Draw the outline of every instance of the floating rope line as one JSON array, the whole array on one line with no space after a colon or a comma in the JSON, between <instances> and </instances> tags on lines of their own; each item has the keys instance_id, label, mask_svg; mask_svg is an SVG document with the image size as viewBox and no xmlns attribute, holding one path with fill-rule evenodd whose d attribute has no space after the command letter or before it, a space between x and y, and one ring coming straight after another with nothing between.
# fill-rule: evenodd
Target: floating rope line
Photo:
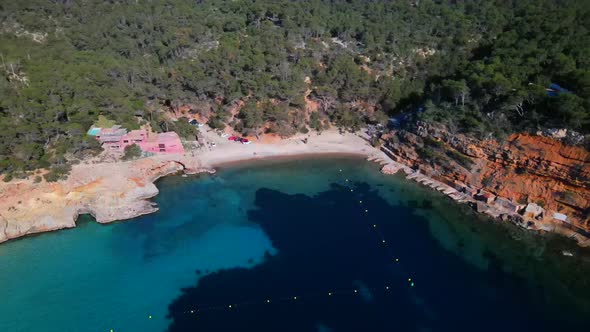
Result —
<instances>
[{"instance_id":1,"label":"floating rope line","mask_svg":"<svg viewBox=\"0 0 590 332\"><path fill-rule=\"evenodd\" d=\"M231 304L205 305L197 305L181 312L184 314L197 318L200 313L214 311L219 311L223 310L230 311L245 307L274 305L294 303L315 298L343 296L353 296L360 295L358 287L353 289L335 290L279 297L230 303ZM368 222L369 227L373 232L378 240L380 246L385 248L389 263L400 265L400 258L393 254L392 248L386 240L377 223ZM369 216L369 209L365 207L363 200L359 198L358 203L360 208L361 216ZM379 288L364 288L373 293L378 291L382 291L386 293L391 293L389 284ZM354 189L347 184L351 182L347 177L344 184L354 196ZM410 287L415 287L415 282L413 278L408 277L407 281ZM338 171L342 174L342 168ZM148 319L152 319L151 314ZM114 332L111 328L110 332Z\"/></svg>"},{"instance_id":2,"label":"floating rope line","mask_svg":"<svg viewBox=\"0 0 590 332\"><path fill-rule=\"evenodd\" d=\"M227 311L236 310L240 308L250 308L254 306L264 306L286 304L312 299L337 297L346 296L356 296L361 294L358 288L352 289L345 289L311 293L303 295L285 296L270 299L268 298L263 300L238 302L224 305L223 304L215 305L202 305L193 307L183 311L182 314L189 315L193 315L196 317L201 313L217 311ZM390 288L389 284L379 288L364 288L373 294L377 292L382 292L386 294L391 294Z\"/></svg>"},{"instance_id":3,"label":"floating rope line","mask_svg":"<svg viewBox=\"0 0 590 332\"><path fill-rule=\"evenodd\" d=\"M381 246L385 247L388 256L391 260L392 263L400 264L400 258L394 255L391 247L386 240L383 234L377 224L368 222L371 228L372 228ZM358 200L361 211L364 210L364 215L368 217L369 209L363 205L363 199ZM345 183L343 183L344 186L349 188L350 192L354 192L353 188L349 187L347 183L352 181L345 177ZM408 280L410 287L415 287L415 282L409 277ZM340 168L340 174L342 171Z\"/></svg>"}]
</instances>

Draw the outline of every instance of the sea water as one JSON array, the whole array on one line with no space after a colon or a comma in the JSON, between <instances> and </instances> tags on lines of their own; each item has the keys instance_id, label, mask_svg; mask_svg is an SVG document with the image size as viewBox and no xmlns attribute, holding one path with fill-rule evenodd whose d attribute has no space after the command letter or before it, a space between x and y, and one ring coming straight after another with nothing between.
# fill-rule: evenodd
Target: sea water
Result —
<instances>
[{"instance_id":1,"label":"sea water","mask_svg":"<svg viewBox=\"0 0 590 332\"><path fill-rule=\"evenodd\" d=\"M88 217L80 218L75 229L32 236L0 245L0 331L407 331L538 330L549 331L587 327L589 310L588 253L557 236L539 236L480 216L440 195L400 177L381 175L375 165L359 159L333 158L323 160L269 161L226 168L211 176L165 178L157 182L161 192L155 199L161 210L155 214L101 226ZM574 252L574 258L560 255L566 249Z\"/></svg>"}]
</instances>

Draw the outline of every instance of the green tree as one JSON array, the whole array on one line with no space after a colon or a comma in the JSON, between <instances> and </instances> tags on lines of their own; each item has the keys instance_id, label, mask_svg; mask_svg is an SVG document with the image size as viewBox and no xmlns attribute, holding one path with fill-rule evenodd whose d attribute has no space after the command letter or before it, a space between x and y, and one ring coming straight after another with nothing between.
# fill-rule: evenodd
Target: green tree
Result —
<instances>
[{"instance_id":1,"label":"green tree","mask_svg":"<svg viewBox=\"0 0 590 332\"><path fill-rule=\"evenodd\" d=\"M126 146L124 150L124 154L122 158L124 160L131 160L139 158L142 154L142 151L140 147L136 144L133 144Z\"/></svg>"}]
</instances>

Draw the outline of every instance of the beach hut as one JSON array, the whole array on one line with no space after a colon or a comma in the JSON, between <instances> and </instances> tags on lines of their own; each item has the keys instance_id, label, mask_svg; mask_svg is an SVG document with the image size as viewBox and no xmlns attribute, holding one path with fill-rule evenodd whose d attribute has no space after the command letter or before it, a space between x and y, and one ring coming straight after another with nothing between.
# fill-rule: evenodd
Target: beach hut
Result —
<instances>
[{"instance_id":1,"label":"beach hut","mask_svg":"<svg viewBox=\"0 0 590 332\"><path fill-rule=\"evenodd\" d=\"M465 184L459 182L456 186L457 190L468 195L468 196L472 197L477 194L478 190Z\"/></svg>"},{"instance_id":2,"label":"beach hut","mask_svg":"<svg viewBox=\"0 0 590 332\"><path fill-rule=\"evenodd\" d=\"M495 199L496 198L493 194L480 190L477 194L473 195L476 200L484 202L488 204L492 203Z\"/></svg>"},{"instance_id":3,"label":"beach hut","mask_svg":"<svg viewBox=\"0 0 590 332\"><path fill-rule=\"evenodd\" d=\"M552 216L553 216L553 218L562 222L567 222L567 216L564 214L556 212L554 212Z\"/></svg>"},{"instance_id":4,"label":"beach hut","mask_svg":"<svg viewBox=\"0 0 590 332\"><path fill-rule=\"evenodd\" d=\"M542 218L545 212L545 210L540 206L534 203L529 203L526 207L524 212L524 216L528 218L537 219Z\"/></svg>"},{"instance_id":5,"label":"beach hut","mask_svg":"<svg viewBox=\"0 0 590 332\"><path fill-rule=\"evenodd\" d=\"M497 205L506 210L513 212L517 212L523 207L519 205L510 200L499 197L497 197L495 203Z\"/></svg>"}]
</instances>

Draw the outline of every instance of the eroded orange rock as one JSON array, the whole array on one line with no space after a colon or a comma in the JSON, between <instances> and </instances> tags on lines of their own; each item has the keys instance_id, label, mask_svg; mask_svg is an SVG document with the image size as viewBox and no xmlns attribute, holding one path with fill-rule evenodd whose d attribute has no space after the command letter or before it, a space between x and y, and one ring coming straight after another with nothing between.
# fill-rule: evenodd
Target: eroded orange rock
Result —
<instances>
[{"instance_id":1,"label":"eroded orange rock","mask_svg":"<svg viewBox=\"0 0 590 332\"><path fill-rule=\"evenodd\" d=\"M420 124L415 132L399 131L390 141L389 148L399 157L400 161L446 183L463 183L474 188L481 188L498 196L518 202L533 202L542 205L545 209L566 214L569 221L586 230L590 231L589 213L590 209L590 153L581 147L568 146L552 138L525 134L513 134L504 141L488 140L480 141L460 134L450 133L444 127ZM430 143L429 140L443 142L442 146Z\"/></svg>"}]
</instances>

